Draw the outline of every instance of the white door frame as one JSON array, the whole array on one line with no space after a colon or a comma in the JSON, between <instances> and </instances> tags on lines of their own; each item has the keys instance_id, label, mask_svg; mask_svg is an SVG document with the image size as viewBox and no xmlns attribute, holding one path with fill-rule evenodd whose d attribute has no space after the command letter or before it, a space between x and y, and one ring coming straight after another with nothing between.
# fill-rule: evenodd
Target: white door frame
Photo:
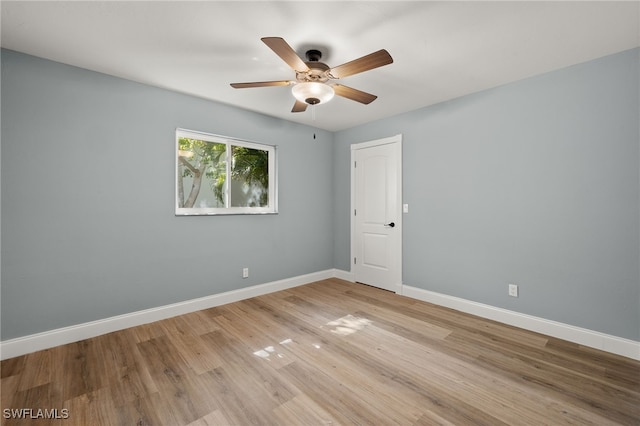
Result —
<instances>
[{"instance_id":1,"label":"white door frame","mask_svg":"<svg viewBox=\"0 0 640 426\"><path fill-rule=\"evenodd\" d=\"M402 294L402 234L403 230L402 219L402 202L403 198L402 191L402 134L398 134L393 136L361 143L351 144L350 172L351 176L350 217L351 244L350 251L350 272L355 282L357 277L354 270L354 260L356 256L356 247L357 239L354 213L356 206L356 201L355 197L356 191L356 175L354 167L355 157L355 152L359 149L367 148L387 144L392 144L396 147L397 153L397 170L398 174L397 181L397 195L398 193L396 230L399 234L399 246L395 252L398 257L397 265L399 265L399 269L395 279L395 293Z\"/></svg>"}]
</instances>

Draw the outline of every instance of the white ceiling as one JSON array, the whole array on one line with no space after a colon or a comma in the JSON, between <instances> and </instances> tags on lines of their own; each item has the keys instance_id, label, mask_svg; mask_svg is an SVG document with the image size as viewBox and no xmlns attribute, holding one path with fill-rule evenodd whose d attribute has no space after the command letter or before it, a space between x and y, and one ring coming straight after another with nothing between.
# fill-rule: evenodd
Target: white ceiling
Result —
<instances>
[{"instance_id":1,"label":"white ceiling","mask_svg":"<svg viewBox=\"0 0 640 426\"><path fill-rule=\"evenodd\" d=\"M467 2L435 1L325 1L193 2L143 1L113 2L109 1L63 2L1 1L1 41L2 47L108 74L205 98L332 131L340 130L614 53L640 46L640 5L639 1L607 2L473 1ZM340 83L378 95L378 99L367 106L338 96L328 103L295 115L290 111L294 101L289 87L232 89L229 83L295 79L294 72L259 39L266 36L281 36L303 57L308 48L317 48L325 53L322 61L333 67L383 48L395 59L393 64L342 79Z\"/></svg>"}]
</instances>

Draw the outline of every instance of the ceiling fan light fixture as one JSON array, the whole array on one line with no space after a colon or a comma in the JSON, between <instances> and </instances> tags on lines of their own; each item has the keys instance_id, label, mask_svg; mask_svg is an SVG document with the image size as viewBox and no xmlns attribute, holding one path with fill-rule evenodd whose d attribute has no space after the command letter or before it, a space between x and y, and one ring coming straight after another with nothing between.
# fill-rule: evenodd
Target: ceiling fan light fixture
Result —
<instances>
[{"instance_id":1,"label":"ceiling fan light fixture","mask_svg":"<svg viewBox=\"0 0 640 426\"><path fill-rule=\"evenodd\" d=\"M314 105L328 102L332 99L335 93L333 88L326 84L318 82L302 82L294 85L292 89L292 94L298 101L306 103L310 105Z\"/></svg>"}]
</instances>

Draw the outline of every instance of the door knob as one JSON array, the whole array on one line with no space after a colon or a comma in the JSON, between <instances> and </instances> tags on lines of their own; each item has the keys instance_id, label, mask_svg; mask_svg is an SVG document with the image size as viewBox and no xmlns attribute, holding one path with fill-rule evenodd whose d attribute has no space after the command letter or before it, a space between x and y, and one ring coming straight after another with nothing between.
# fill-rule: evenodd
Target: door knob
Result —
<instances>
[{"instance_id":1,"label":"door knob","mask_svg":"<svg viewBox=\"0 0 640 426\"><path fill-rule=\"evenodd\" d=\"M395 227L395 223L393 222L388 223L390 224L386 224L383 226L387 226L392 228Z\"/></svg>"}]
</instances>

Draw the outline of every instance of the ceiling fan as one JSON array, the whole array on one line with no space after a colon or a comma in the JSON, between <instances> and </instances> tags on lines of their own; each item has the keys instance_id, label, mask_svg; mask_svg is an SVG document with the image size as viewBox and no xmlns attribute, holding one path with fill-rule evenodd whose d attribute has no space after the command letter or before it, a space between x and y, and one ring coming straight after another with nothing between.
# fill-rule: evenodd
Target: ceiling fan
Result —
<instances>
[{"instance_id":1,"label":"ceiling fan","mask_svg":"<svg viewBox=\"0 0 640 426\"><path fill-rule=\"evenodd\" d=\"M335 83L329 81L342 78L373 69L392 63L393 59L387 51L383 49L338 66L331 68L320 61L322 54L319 50L312 49L306 52L307 61L302 60L298 55L284 39L279 37L265 37L260 39L296 72L296 80L288 80L241 83L232 83L231 86L235 88L248 88L278 86L293 86L292 92L296 100L291 112L304 112L308 105L315 105L329 101L335 94L364 104L368 104L375 100L377 96L350 87Z\"/></svg>"}]
</instances>

